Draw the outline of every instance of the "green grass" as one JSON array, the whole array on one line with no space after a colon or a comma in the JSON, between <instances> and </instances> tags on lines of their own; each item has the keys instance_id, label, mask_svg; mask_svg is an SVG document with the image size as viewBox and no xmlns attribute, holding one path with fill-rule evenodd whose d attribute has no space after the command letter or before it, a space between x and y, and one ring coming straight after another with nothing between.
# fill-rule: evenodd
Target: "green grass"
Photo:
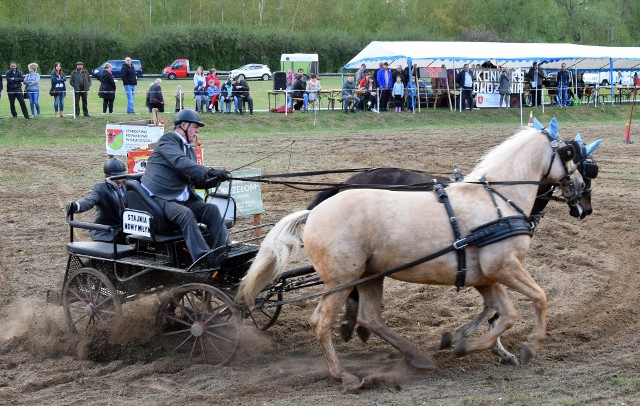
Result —
<instances>
[{"instance_id":1,"label":"green grass","mask_svg":"<svg viewBox=\"0 0 640 406\"><path fill-rule=\"evenodd\" d=\"M446 109L422 109L417 115L407 114L359 112L355 114L345 114L339 109L332 111L322 110L318 112L314 126L314 113L295 113L290 115L267 113L267 91L273 86L271 81L250 81L257 112L253 115L227 115L203 113L201 118L207 125L201 132L201 139L234 139L240 137L263 137L289 135L304 136L336 134L387 132L407 132L433 128L460 127L474 131L481 128L489 132L491 127L519 127L521 118L519 109L486 109L469 112L451 112ZM152 79L143 79L139 83L135 101L136 109L140 114L133 116L125 114L126 98L123 93L116 96L116 115L105 115L101 114L101 101L96 94L91 95L89 109L92 117L67 118L61 119L53 116L52 98L46 94L41 97L43 114L40 119L26 120L21 117L14 119L8 117L7 99L0 99L0 127L0 147L21 148L25 147L38 148L69 145L103 145L105 125L129 120L151 118L144 106L144 94ZM525 126L531 110L542 123L548 123L553 116L557 117L561 127L569 125L587 130L590 124L612 123L620 126L620 134L602 134L623 136L625 124L628 120L630 105L615 105L583 106L570 108L546 107L543 115L541 109L527 109L522 113ZM192 80L162 81L165 98L173 105L173 91L178 83L184 88L191 86ZM340 77L327 77L321 80L324 88L339 88ZM174 114L171 110L159 115L167 122L165 129L171 129ZM72 111L72 107L67 103L66 112ZM123 90L120 82L118 92Z\"/></svg>"}]
</instances>

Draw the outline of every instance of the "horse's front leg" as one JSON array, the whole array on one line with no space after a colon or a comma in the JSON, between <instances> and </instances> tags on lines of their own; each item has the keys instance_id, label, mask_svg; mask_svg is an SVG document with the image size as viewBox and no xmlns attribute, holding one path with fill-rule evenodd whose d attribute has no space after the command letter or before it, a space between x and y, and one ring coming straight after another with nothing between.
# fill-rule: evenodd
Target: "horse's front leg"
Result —
<instances>
[{"instance_id":1,"label":"horse's front leg","mask_svg":"<svg viewBox=\"0 0 640 406\"><path fill-rule=\"evenodd\" d=\"M332 340L332 329L340 310L344 304L351 290L345 290L321 298L314 312L309 321L323 352L328 368L331 377L341 382L345 390L350 391L359 389L361 385L361 380L357 377L347 372L342 366L337 356ZM325 289L328 290L334 286L325 285Z\"/></svg>"},{"instance_id":2,"label":"horse's front leg","mask_svg":"<svg viewBox=\"0 0 640 406\"><path fill-rule=\"evenodd\" d=\"M535 307L536 317L534 328L528 337L528 342L523 343L519 350L520 360L523 364L527 362L536 355L542 342L546 339L546 312L548 304L546 295L542 289L524 269L520 264L515 272L507 272L501 282L506 286L521 293L530 299Z\"/></svg>"}]
</instances>

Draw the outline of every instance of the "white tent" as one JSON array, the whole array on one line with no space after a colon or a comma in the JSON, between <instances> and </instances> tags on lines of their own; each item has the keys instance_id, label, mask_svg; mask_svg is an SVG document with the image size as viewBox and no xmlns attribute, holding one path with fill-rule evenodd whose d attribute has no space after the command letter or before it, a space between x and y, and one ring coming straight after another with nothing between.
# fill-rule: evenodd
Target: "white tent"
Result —
<instances>
[{"instance_id":1,"label":"white tent","mask_svg":"<svg viewBox=\"0 0 640 406\"><path fill-rule=\"evenodd\" d=\"M392 41L373 41L344 66L343 70L359 68L363 62L369 70L378 67L379 62L388 62L391 67L398 65L406 66L409 58L420 67L438 67L444 64L449 68L458 67L465 63L482 63L488 60L497 65L509 67L528 67L534 61L539 62L540 66L546 69L558 69L563 61L571 70L590 71L612 69L626 71L640 69L640 47L610 47L579 45L566 43L508 43L486 42Z\"/></svg>"}]
</instances>

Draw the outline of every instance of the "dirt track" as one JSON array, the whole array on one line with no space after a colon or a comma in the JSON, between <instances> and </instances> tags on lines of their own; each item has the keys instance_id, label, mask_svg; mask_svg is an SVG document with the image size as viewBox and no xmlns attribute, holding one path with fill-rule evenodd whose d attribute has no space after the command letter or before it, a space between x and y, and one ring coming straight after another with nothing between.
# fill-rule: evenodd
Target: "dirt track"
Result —
<instances>
[{"instance_id":1,"label":"dirt track","mask_svg":"<svg viewBox=\"0 0 640 406\"><path fill-rule=\"evenodd\" d=\"M60 290L67 257L64 247L69 235L63 217L63 204L85 193L100 176L101 152L59 148L43 153L38 166L25 167L21 162L32 160L32 150L1 150L0 172L11 173L20 168L25 183L17 185L11 179L0 184L2 199L0 251L0 404L165 404L169 403L267 405L329 404L336 405L369 404L462 404L560 404L627 405L640 404L639 242L640 159L637 145L623 145L620 127L560 128L566 136L580 131L589 142L603 136L607 139L595 155L601 170L593 188L593 215L582 221L573 220L564 204L552 203L535 236L526 267L549 296L548 337L536 359L517 368L497 365L497 359L487 351L455 360L448 351L437 351L440 335L469 320L481 310L481 300L475 290L405 284L392 281L386 284L384 316L391 327L433 353L439 369L422 373L408 368L395 349L373 336L366 345L356 340L341 345L335 335L338 353L351 372L362 376L376 373L391 377L402 386L399 392L384 385L354 394L342 394L339 384L329 380L324 362L307 322L315 303L287 306L274 328L261 334L247 320L242 348L231 367L213 369L156 351L149 338L157 301L154 296L125 305L125 319L116 322L112 332L86 342L67 332L61 308L45 305L44 298L47 289ZM351 167L393 166L449 172L455 164L467 173L484 152L513 133L513 129L488 129L472 131L451 129L412 134L355 135L297 138L291 152L259 163L265 173ZM230 167L259 158L266 151L275 151L290 140L281 139L240 139L232 145L218 146L207 140L208 159ZM292 211L304 207L313 194L274 187L264 187L265 221L277 220ZM521 295L512 295L520 316L518 322L503 337L504 345L513 352L530 331L532 307ZM82 177L72 177L86 167L96 168ZM337 181L344 177L326 178Z\"/></svg>"}]
</instances>

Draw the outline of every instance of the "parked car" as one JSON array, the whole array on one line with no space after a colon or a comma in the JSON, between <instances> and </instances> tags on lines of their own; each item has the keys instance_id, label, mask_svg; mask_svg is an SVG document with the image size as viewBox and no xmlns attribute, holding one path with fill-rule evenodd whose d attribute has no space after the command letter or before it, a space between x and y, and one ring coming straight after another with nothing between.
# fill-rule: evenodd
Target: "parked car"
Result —
<instances>
[{"instance_id":1,"label":"parked car","mask_svg":"<svg viewBox=\"0 0 640 406\"><path fill-rule=\"evenodd\" d=\"M105 63L110 63L112 66L112 73L115 78L122 78L122 66L124 63L124 59L120 60L109 60L105 62L98 67L92 70L92 75L94 78L98 78L100 74L104 69ZM143 76L142 66L140 60L132 60L132 63L135 69L136 73L139 78Z\"/></svg>"},{"instance_id":2,"label":"parked car","mask_svg":"<svg viewBox=\"0 0 640 406\"><path fill-rule=\"evenodd\" d=\"M586 85L594 85L598 84L602 86L606 86L609 85L610 81L609 71L602 71L598 72L585 72L583 75L583 79ZM616 77L616 73L614 73L614 78Z\"/></svg>"},{"instance_id":3,"label":"parked car","mask_svg":"<svg viewBox=\"0 0 640 406\"><path fill-rule=\"evenodd\" d=\"M180 58L174 61L173 63L166 67L162 71L162 77L167 78L171 80L178 78L185 78L194 76L195 72L190 70L190 64L188 59Z\"/></svg>"},{"instance_id":4,"label":"parked car","mask_svg":"<svg viewBox=\"0 0 640 406\"><path fill-rule=\"evenodd\" d=\"M265 81L270 79L272 75L271 71L267 65L257 64L248 64L236 69L235 69L230 72L230 76L236 77L240 77L243 79L261 79Z\"/></svg>"}]
</instances>

